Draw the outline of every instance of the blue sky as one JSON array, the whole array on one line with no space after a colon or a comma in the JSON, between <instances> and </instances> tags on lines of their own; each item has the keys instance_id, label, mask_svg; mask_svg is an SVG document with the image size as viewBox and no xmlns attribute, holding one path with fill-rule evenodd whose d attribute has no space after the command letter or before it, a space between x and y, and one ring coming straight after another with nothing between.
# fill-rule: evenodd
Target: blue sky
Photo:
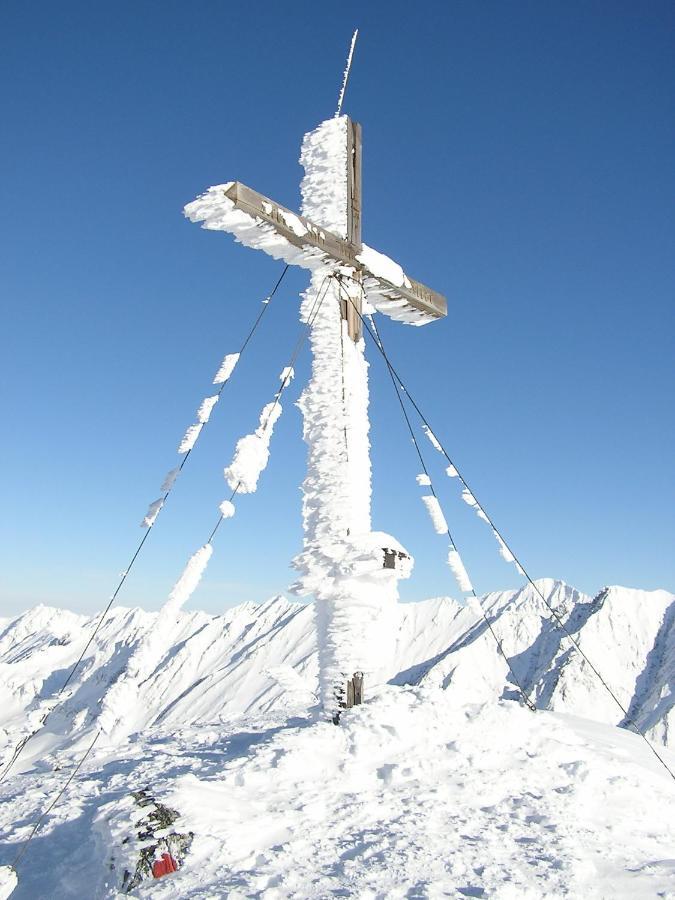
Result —
<instances>
[{"instance_id":1,"label":"blue sky","mask_svg":"<svg viewBox=\"0 0 675 900\"><path fill-rule=\"evenodd\" d=\"M449 298L448 320L418 330L381 322L392 358L484 505L534 575L557 577L591 593L607 583L674 588L673 246L674 10L669 2L272 4L147 2L31 4L8 2L3 9L0 51L3 134L0 144L2 348L2 616L41 602L93 613L104 605L142 532L138 526L224 353L236 350L281 266L219 234L208 234L182 218L182 206L211 184L236 178L297 209L301 134L332 114L352 28L361 29L345 110L364 128L364 239ZM307 276L293 271L270 309L263 328L236 372L118 601L157 608L190 555L207 537L226 489L222 475L237 438L253 426L298 335L298 294ZM305 354L273 440L271 461L256 495L241 498L236 518L221 527L209 571L192 604L211 611L285 590L293 575L288 562L301 545L299 486L306 462L295 399L309 362ZM429 526L414 478L418 468L381 363L371 349L375 527L395 534L417 558L416 575L401 587L405 600L457 592L444 562L445 543ZM427 457L456 540L479 591L516 586L519 576L499 558L488 530L460 500L431 447Z\"/></svg>"}]
</instances>

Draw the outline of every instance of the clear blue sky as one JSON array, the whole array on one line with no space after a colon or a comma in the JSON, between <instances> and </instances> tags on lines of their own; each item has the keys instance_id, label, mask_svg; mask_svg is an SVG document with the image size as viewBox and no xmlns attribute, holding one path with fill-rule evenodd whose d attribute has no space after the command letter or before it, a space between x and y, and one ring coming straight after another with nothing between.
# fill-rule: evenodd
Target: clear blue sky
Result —
<instances>
[{"instance_id":1,"label":"clear blue sky","mask_svg":"<svg viewBox=\"0 0 675 900\"><path fill-rule=\"evenodd\" d=\"M182 218L182 206L211 184L236 178L297 209L301 134L332 114L351 30L362 29L345 108L364 128L364 238L449 298L448 320L417 330L382 322L392 356L477 494L534 575L558 577L592 593L608 582L646 588L675 587L673 355L674 221L674 6L667 2L224 3L155 2L3 4L0 50L3 137L0 142L2 346L2 616L40 602L93 612L105 604L140 535L138 523L176 457L175 448L224 353L236 350L281 266L219 234L206 233ZM238 436L251 429L298 334L297 294L307 278L299 271L287 279L256 342L238 369L120 597L120 604L158 607L192 551L206 539L227 489L221 476ZM236 518L222 526L206 580L191 604L211 611L285 590L293 576L288 562L301 545L299 484L305 470L295 383L273 441L272 457L257 494L240 499ZM444 562L445 541L431 532L414 478L418 469L380 361L372 350L374 525L399 537L417 559L416 575L402 587L406 600L457 592ZM518 575L499 558L488 530L459 499L433 450L428 451L445 509L478 591L518 585Z\"/></svg>"}]
</instances>

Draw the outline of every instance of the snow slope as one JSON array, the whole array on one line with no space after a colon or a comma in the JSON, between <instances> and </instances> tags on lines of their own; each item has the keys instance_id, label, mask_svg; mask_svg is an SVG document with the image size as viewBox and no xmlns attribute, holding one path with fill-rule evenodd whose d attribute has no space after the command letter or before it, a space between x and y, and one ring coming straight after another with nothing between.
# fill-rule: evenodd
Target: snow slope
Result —
<instances>
[{"instance_id":1,"label":"snow slope","mask_svg":"<svg viewBox=\"0 0 675 900\"><path fill-rule=\"evenodd\" d=\"M464 704L453 693L428 685L424 687L387 686L363 706L345 713L340 728L325 722L273 714L199 726L155 727L119 752L100 751L86 763L78 781L32 843L12 898L115 898L137 828L129 811L129 792L146 789L180 815L175 827L194 836L182 868L172 876L140 884L133 897L226 899L230 900L339 897L388 898L486 897L513 900L524 898L646 898L675 896L673 784L637 735L553 711L533 714L515 703ZM40 768L2 786L0 863L9 862L46 800L62 785L64 772Z\"/></svg>"},{"instance_id":2,"label":"snow slope","mask_svg":"<svg viewBox=\"0 0 675 900\"><path fill-rule=\"evenodd\" d=\"M313 608L278 597L260 605L247 603L218 616L180 610L171 622L140 610L114 609L103 623L66 696L0 789L0 865L9 863L101 722L102 710L124 723L123 733L104 734L73 785L32 842L13 898L115 897L136 829L130 814L130 792L146 789L180 816L175 828L195 835L181 871L135 889L138 897L463 897L675 897L673 782L638 736L616 728L622 717L529 588L488 594L483 603L514 670L541 711L534 715L517 703L508 670L482 620L458 602L446 597L397 607L395 655L366 689L367 704L345 714L339 729L314 717L317 669ZM634 717L653 739L672 746L675 596L663 591L648 592L612 587L591 598L560 582L542 580L538 585ZM0 721L3 757L53 703L69 667L81 652L94 620L39 606L7 624L0 633ZM148 633L160 628L166 651L149 668L137 665ZM116 708L115 685L143 673ZM672 767L675 755L662 749Z\"/></svg>"}]
</instances>

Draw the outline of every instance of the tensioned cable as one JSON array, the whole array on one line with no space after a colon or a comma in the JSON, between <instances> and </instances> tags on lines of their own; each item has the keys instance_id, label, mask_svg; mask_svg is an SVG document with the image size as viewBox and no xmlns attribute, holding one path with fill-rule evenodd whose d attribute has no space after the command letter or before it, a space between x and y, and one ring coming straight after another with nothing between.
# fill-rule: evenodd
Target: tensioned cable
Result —
<instances>
[{"instance_id":1,"label":"tensioned cable","mask_svg":"<svg viewBox=\"0 0 675 900\"><path fill-rule=\"evenodd\" d=\"M52 712L59 706L59 698L74 676L103 623L107 614L113 605L155 524L156 517L148 526L120 579L108 603L102 612L98 614L94 628L78 658L71 668L67 676L56 693L56 703L41 717L37 728L18 743L13 754L0 775L0 783L6 778L28 742L42 730ZM281 284L290 266L286 265L271 291L265 297L262 302L262 307L240 348L239 355L240 357L250 342L273 298ZM185 452L180 463L176 477L183 469L192 452L192 447ZM173 488L173 482L164 495L161 502L160 512ZM227 381L220 385L216 396L220 398Z\"/></svg>"},{"instance_id":2,"label":"tensioned cable","mask_svg":"<svg viewBox=\"0 0 675 900\"><path fill-rule=\"evenodd\" d=\"M263 425L260 426L264 432L270 419L280 400L282 394L292 377L291 372L304 343L308 336L328 290L330 280L333 276L326 275L321 282L305 324L305 329L298 339L291 355L289 364L286 368L284 378L275 395L274 400ZM224 518L222 512L208 539L207 543L211 543ZM242 482L238 482L229 499L231 503L238 492ZM323 296L320 295L323 290Z\"/></svg>"},{"instance_id":3,"label":"tensioned cable","mask_svg":"<svg viewBox=\"0 0 675 900\"><path fill-rule=\"evenodd\" d=\"M400 389L393 374L383 347L380 335L375 322L371 319L372 326L374 331L373 337L383 354L388 370L403 416L422 468L423 472L427 479L429 489L434 498L439 501L435 490L420 447L402 398ZM525 705L533 712L537 709L528 696L520 681L516 675L490 620L479 601L472 582L471 592L479 607L484 621L489 630L519 692ZM452 549L458 552L456 542L448 526L447 535Z\"/></svg>"},{"instance_id":4,"label":"tensioned cable","mask_svg":"<svg viewBox=\"0 0 675 900\"><path fill-rule=\"evenodd\" d=\"M558 626L564 633L598 679L623 714L625 722L631 725L635 733L643 739L653 754L675 781L675 774L644 733L630 715L614 692L580 646L556 611L548 601L506 541L487 513L486 518L496 534L503 542L531 586L550 612ZM410 394L400 376L392 364L383 346L379 344L373 332L356 306L350 298L352 305L375 344L387 363L390 372L395 378L423 423L435 436L438 441L442 453L450 464L455 470L462 484L475 498L475 495L438 438L418 405Z\"/></svg>"},{"instance_id":5,"label":"tensioned cable","mask_svg":"<svg viewBox=\"0 0 675 900\"><path fill-rule=\"evenodd\" d=\"M296 362L303 345L319 312L328 290L329 282L332 276L326 275L321 283L307 318L305 329L295 344L285 376L280 387L276 392L274 401L265 420L264 429L278 403L283 392L290 382L291 378L290 371ZM46 816L54 809L88 756L102 733L101 729L99 728L87 750L54 799L40 816L32 831L12 865L15 870L19 862L26 851L28 845L39 829ZM212 531L207 543L211 543L224 517L221 514L220 518ZM230 499L234 498L239 489L241 482L239 482L233 492Z\"/></svg>"},{"instance_id":6,"label":"tensioned cable","mask_svg":"<svg viewBox=\"0 0 675 900\"><path fill-rule=\"evenodd\" d=\"M42 812L28 837L21 848L11 865L11 867L15 872L31 841L38 831L44 820L55 807L65 792L79 770L93 749L102 732L98 731L59 792L50 805Z\"/></svg>"}]
</instances>

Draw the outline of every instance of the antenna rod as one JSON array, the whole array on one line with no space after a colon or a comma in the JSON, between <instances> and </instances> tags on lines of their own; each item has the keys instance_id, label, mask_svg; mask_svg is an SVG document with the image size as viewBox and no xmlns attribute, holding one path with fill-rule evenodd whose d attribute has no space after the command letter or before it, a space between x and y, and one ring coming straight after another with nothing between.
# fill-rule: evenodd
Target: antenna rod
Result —
<instances>
[{"instance_id":1,"label":"antenna rod","mask_svg":"<svg viewBox=\"0 0 675 900\"><path fill-rule=\"evenodd\" d=\"M335 114L336 118L340 116L348 80L352 62L355 45L358 34L358 27L354 32L352 38L346 66L343 76L343 79L338 99L337 110Z\"/></svg>"}]
</instances>

